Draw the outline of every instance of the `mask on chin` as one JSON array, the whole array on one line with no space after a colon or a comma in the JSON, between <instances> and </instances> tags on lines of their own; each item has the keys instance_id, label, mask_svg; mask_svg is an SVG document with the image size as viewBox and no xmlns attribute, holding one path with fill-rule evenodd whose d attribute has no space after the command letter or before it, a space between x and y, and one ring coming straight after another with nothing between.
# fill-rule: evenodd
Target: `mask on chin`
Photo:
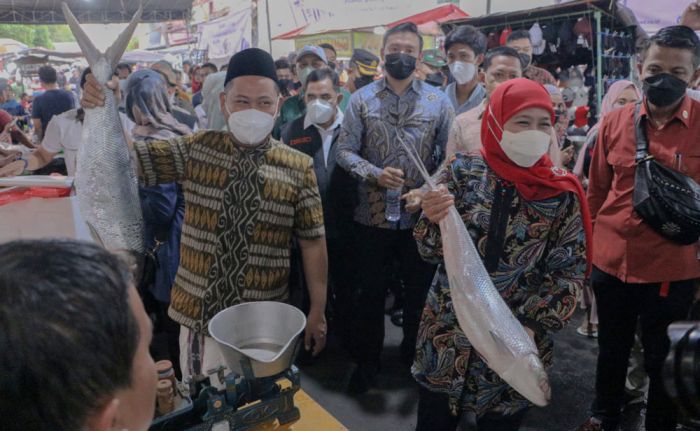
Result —
<instances>
[{"instance_id":1,"label":"mask on chin","mask_svg":"<svg viewBox=\"0 0 700 431\"><path fill-rule=\"evenodd\" d=\"M229 115L227 123L229 132L231 132L235 138L242 146L249 147L255 147L263 143L271 135L275 122L274 116L256 109L248 109L241 111L235 112Z\"/></svg>"}]
</instances>

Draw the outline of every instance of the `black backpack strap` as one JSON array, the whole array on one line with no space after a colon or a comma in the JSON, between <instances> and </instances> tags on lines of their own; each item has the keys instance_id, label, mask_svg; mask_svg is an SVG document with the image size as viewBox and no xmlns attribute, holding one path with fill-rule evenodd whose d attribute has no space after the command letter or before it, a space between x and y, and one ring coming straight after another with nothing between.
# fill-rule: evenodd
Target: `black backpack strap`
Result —
<instances>
[{"instance_id":1,"label":"black backpack strap","mask_svg":"<svg viewBox=\"0 0 700 431\"><path fill-rule=\"evenodd\" d=\"M634 122L636 138L636 155L635 160L637 164L651 157L649 153L649 147L646 129L646 117L640 116L641 105L642 101L636 104L634 114Z\"/></svg>"}]
</instances>

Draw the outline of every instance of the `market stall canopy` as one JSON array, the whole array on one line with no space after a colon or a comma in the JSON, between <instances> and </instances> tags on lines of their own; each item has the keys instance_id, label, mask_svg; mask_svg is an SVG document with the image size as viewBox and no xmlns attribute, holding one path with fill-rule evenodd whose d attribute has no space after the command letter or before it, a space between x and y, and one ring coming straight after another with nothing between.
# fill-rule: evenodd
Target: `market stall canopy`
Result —
<instances>
[{"instance_id":1,"label":"market stall canopy","mask_svg":"<svg viewBox=\"0 0 700 431\"><path fill-rule=\"evenodd\" d=\"M165 59L165 55L157 52L152 51L140 50L134 50L125 53L122 57L121 61L128 63L154 63Z\"/></svg>"},{"instance_id":2,"label":"market stall canopy","mask_svg":"<svg viewBox=\"0 0 700 431\"><path fill-rule=\"evenodd\" d=\"M393 27L405 22L413 22L418 25L427 28L431 28L430 23L438 23L438 24L459 18L467 18L469 15L454 4L440 6L417 14L412 15L390 23L383 22L382 17L367 17L361 28L353 27L349 27L344 16L338 15L330 19L306 25L273 38L273 40L286 40L295 39L296 37L344 31L365 29L371 31L376 27Z\"/></svg>"},{"instance_id":3,"label":"market stall canopy","mask_svg":"<svg viewBox=\"0 0 700 431\"><path fill-rule=\"evenodd\" d=\"M5 38L0 38L0 54L15 53L19 52L27 48L27 45L13 39Z\"/></svg>"},{"instance_id":4,"label":"market stall canopy","mask_svg":"<svg viewBox=\"0 0 700 431\"><path fill-rule=\"evenodd\" d=\"M64 24L65 20L61 8L62 0L0 0L0 23L35 24ZM129 22L141 3L141 0L65 0L72 11L81 23L112 23ZM158 22L188 19L192 5L192 0L149 0L143 1L144 9L141 22Z\"/></svg>"},{"instance_id":5,"label":"market stall canopy","mask_svg":"<svg viewBox=\"0 0 700 431\"><path fill-rule=\"evenodd\" d=\"M594 9L600 10L608 14L612 15L616 7L616 0L579 0L555 5L523 10L506 12L502 12L470 18L459 19L447 22L442 25L443 32L448 33L455 27L461 25L471 25L479 28L499 26L516 26L533 22L539 19L549 19L564 14L575 14L580 13Z\"/></svg>"},{"instance_id":6,"label":"market stall canopy","mask_svg":"<svg viewBox=\"0 0 700 431\"><path fill-rule=\"evenodd\" d=\"M435 22L439 24L454 20L468 18L468 14L454 4L447 4L442 6L391 23L387 25L388 28L392 28L407 22L412 22L419 26Z\"/></svg>"}]
</instances>

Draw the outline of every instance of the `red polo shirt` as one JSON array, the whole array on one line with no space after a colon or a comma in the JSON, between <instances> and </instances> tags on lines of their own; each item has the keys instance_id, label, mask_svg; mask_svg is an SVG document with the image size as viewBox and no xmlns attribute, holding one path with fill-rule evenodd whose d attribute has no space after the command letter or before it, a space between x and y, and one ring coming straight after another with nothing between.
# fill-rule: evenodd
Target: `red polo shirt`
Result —
<instances>
[{"instance_id":1,"label":"red polo shirt","mask_svg":"<svg viewBox=\"0 0 700 431\"><path fill-rule=\"evenodd\" d=\"M700 278L700 264L697 256L698 248L696 244L685 246L676 244L659 235L643 222L633 209L633 199L636 144L634 122L635 105L631 104L605 116L591 163L588 199L594 224L593 245L593 265L627 283L650 283L676 281ZM650 153L663 165L677 169L700 183L700 103L686 96L673 118L662 128L656 128L647 120L647 130ZM640 115L647 115L646 105L642 104Z\"/></svg>"}]
</instances>

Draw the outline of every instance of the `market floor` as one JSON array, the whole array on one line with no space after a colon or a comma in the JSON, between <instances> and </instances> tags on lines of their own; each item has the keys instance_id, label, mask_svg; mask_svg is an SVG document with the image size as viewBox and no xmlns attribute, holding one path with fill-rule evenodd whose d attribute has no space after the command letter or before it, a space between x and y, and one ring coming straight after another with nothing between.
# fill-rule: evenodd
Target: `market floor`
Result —
<instances>
[{"instance_id":1,"label":"market floor","mask_svg":"<svg viewBox=\"0 0 700 431\"><path fill-rule=\"evenodd\" d=\"M351 431L411 431L415 429L417 398L416 384L411 378L408 367L400 364L398 347L401 340L401 331L387 319L385 323L387 335L383 357L383 368L379 382L379 388L363 396L353 397L345 392L352 370L351 365L339 348L330 346L327 352L312 365L302 367L302 388ZM566 328L555 336L555 365L549 374L553 392L553 403L545 409L534 408L529 413L522 431L572 431L587 418L589 406L592 400L597 352L597 341L579 336L575 331L583 318L583 313L579 311Z\"/></svg>"}]
</instances>

